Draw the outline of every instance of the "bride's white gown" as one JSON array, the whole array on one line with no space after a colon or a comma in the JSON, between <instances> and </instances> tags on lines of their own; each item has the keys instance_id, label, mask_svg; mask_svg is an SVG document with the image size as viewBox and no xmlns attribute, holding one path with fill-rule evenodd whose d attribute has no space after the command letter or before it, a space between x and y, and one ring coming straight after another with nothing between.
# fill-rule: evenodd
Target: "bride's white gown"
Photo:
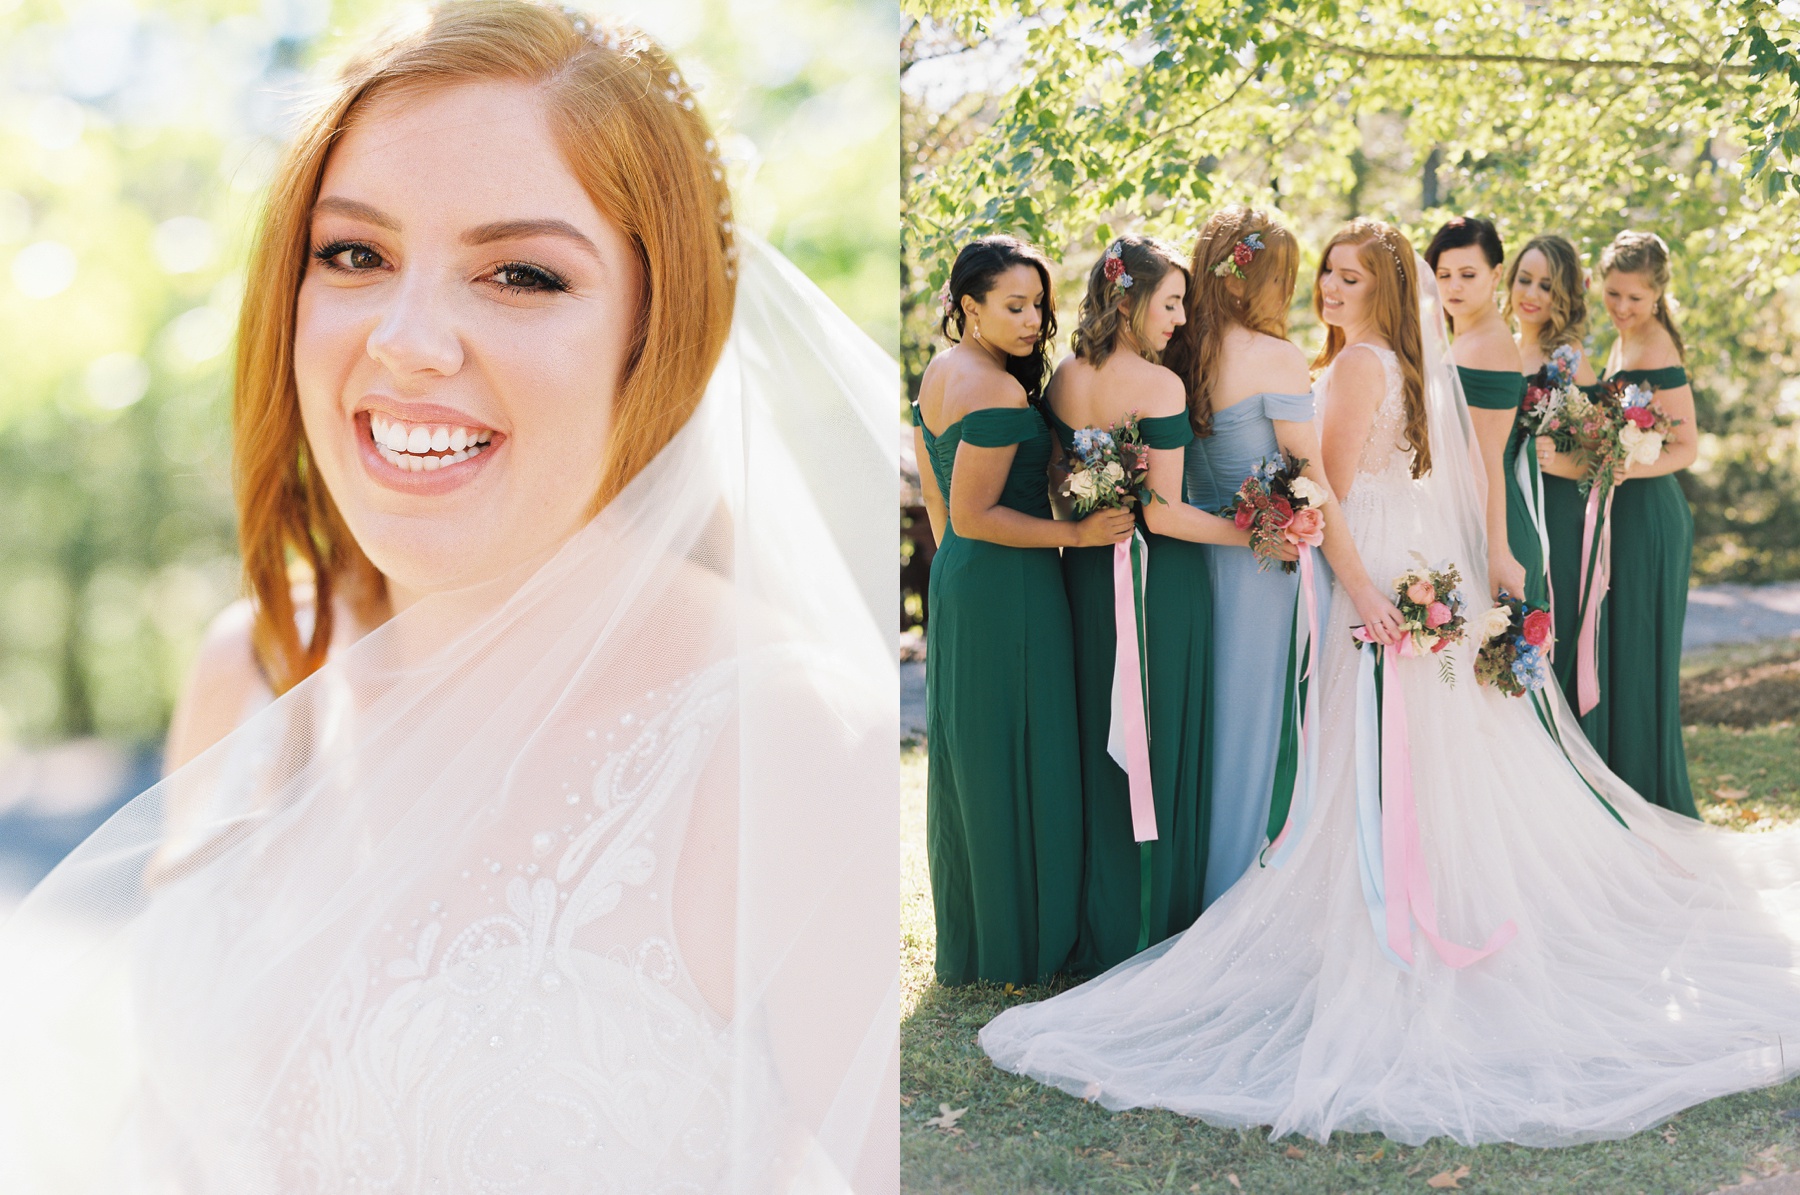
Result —
<instances>
[{"instance_id":1,"label":"bride's white gown","mask_svg":"<svg viewBox=\"0 0 1800 1195\"><path fill-rule=\"evenodd\" d=\"M1705 1098L1780 1081L1800 1070L1800 839L1791 833L1741 834L1713 829L1649 805L1607 772L1576 731L1564 734L1583 769L1633 829L1623 829L1582 784L1525 702L1475 682L1472 646L1455 648L1455 686L1440 682L1435 660L1389 660L1388 683L1404 686L1419 829L1444 937L1477 948L1509 918L1518 935L1495 954L1458 971L1447 966L1416 931L1410 972L1382 953L1359 877L1354 746L1355 606L1335 584L1321 658L1316 804L1283 866L1254 868L1183 934L1052 1000L1005 1011L979 1037L997 1065L1117 1109L1155 1105L1224 1126L1266 1126L1323 1140L1333 1131L1376 1131L1410 1144L1443 1134L1465 1143L1506 1140L1541 1146L1626 1136ZM1466 539L1447 531L1427 484L1413 481L1402 439L1401 375L1393 353L1379 349L1389 382L1342 512L1364 561L1379 585L1412 565L1415 549L1434 564L1469 552ZM1483 561L1457 559L1474 611L1481 606L1475 586Z\"/></svg>"}]
</instances>

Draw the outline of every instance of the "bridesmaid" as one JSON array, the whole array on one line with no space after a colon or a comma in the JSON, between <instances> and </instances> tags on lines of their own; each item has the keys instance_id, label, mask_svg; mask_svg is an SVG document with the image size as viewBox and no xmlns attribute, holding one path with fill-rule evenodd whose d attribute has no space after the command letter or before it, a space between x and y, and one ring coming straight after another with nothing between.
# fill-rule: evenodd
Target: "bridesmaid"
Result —
<instances>
[{"instance_id":1,"label":"bridesmaid","mask_svg":"<svg viewBox=\"0 0 1800 1195\"><path fill-rule=\"evenodd\" d=\"M1609 353L1605 377L1653 387L1657 404L1680 424L1669 435L1666 450L1654 465L1633 464L1622 474L1613 505L1612 572L1601 631L1608 643L1608 663L1601 675L1601 703L1594 711L1607 725L1604 755L1610 768L1647 799L1676 812L1697 818L1688 775L1679 710L1679 668L1692 555L1693 518L1675 474L1695 462L1698 440L1694 397L1684 369L1685 348L1671 312L1669 255L1664 240L1652 233L1625 230L1602 251L1599 270L1605 307L1618 335Z\"/></svg>"},{"instance_id":2,"label":"bridesmaid","mask_svg":"<svg viewBox=\"0 0 1800 1195\"><path fill-rule=\"evenodd\" d=\"M1222 510L1260 461L1285 450L1307 461L1306 475L1329 495L1315 421L1309 366L1302 351L1286 339L1288 314L1297 279L1298 251L1293 233L1259 209L1234 205L1215 214L1205 223L1194 248L1185 324L1169 352L1169 363L1182 376L1188 418L1196 434L1186 453L1186 501L1204 510ZM1212 808L1204 902L1212 903L1252 866L1269 835L1270 810L1284 725L1290 639L1299 600L1299 576L1271 567L1264 571L1242 540L1231 540L1206 547L1213 603L1212 708L1207 754ZM1362 565L1333 496L1325 505L1325 556L1372 623L1386 604ZM1326 623L1329 580L1318 579L1320 628Z\"/></svg>"},{"instance_id":3,"label":"bridesmaid","mask_svg":"<svg viewBox=\"0 0 1800 1195\"><path fill-rule=\"evenodd\" d=\"M1200 916L1207 863L1206 700L1212 605L1201 543L1248 544L1247 532L1181 502L1182 451L1191 438L1181 380L1158 361L1185 316L1186 268L1175 251L1153 240L1129 235L1115 240L1091 271L1070 358L1060 364L1047 389L1051 418L1066 454L1073 450L1074 428L1110 427L1134 411L1150 453L1150 487L1166 501L1142 507L1148 546L1143 637L1148 674L1147 714L1157 835L1146 858L1134 838L1127 775L1107 752L1116 648L1113 550L1107 546L1065 550L1062 560L1073 620L1082 764L1085 858L1079 930L1071 971L1095 974L1182 930Z\"/></svg>"},{"instance_id":4,"label":"bridesmaid","mask_svg":"<svg viewBox=\"0 0 1800 1195\"><path fill-rule=\"evenodd\" d=\"M1452 357L1460 377L1487 478L1488 570L1493 597L1502 592L1544 602L1543 556L1524 495L1515 475L1514 427L1525 388L1519 352L1495 302L1504 249L1493 223L1480 217L1458 216L1440 226L1423 255L1436 276L1439 293L1453 338Z\"/></svg>"},{"instance_id":5,"label":"bridesmaid","mask_svg":"<svg viewBox=\"0 0 1800 1195\"><path fill-rule=\"evenodd\" d=\"M940 327L953 346L934 357L923 375L913 414L924 494L938 549L931 566L927 649L928 853L937 928L936 974L940 983L1042 982L1065 965L1075 939L1081 856L1081 793L1070 619L1056 548L1113 543L1131 534L1131 515L1112 511L1075 523L1053 521L1046 480L1053 440L1039 405L1055 324L1049 264L1040 252L1008 236L974 240L960 251L952 270Z\"/></svg>"},{"instance_id":6,"label":"bridesmaid","mask_svg":"<svg viewBox=\"0 0 1800 1195\"><path fill-rule=\"evenodd\" d=\"M1544 234L1532 238L1514 260L1506 279L1507 300L1504 315L1516 321L1521 373L1527 378L1535 376L1560 349L1574 350L1576 384L1588 389L1599 381L1583 345L1588 335L1587 281L1576 247L1562 235ZM1536 441L1544 494L1544 515L1550 550L1545 593L1553 611L1555 639L1552 660L1557 681L1574 708L1580 565L1585 503L1577 483L1582 474L1581 461L1555 451L1552 441L1547 436ZM1581 720L1585 733L1599 752L1605 753L1604 727L1592 716ZM1603 673L1606 645L1603 637L1599 644Z\"/></svg>"}]
</instances>

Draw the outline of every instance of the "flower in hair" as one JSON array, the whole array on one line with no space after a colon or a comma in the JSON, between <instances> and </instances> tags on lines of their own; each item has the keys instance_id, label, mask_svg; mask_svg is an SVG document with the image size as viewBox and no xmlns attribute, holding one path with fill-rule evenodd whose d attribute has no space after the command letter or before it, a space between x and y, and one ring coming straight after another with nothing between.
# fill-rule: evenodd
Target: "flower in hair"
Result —
<instances>
[{"instance_id":1,"label":"flower in hair","mask_svg":"<svg viewBox=\"0 0 1800 1195\"><path fill-rule=\"evenodd\" d=\"M1265 248L1260 232L1251 232L1238 241L1229 256L1217 263L1213 269L1214 275L1222 277L1230 274L1242 279L1246 278L1243 269L1251 264L1255 253Z\"/></svg>"},{"instance_id":2,"label":"flower in hair","mask_svg":"<svg viewBox=\"0 0 1800 1195\"><path fill-rule=\"evenodd\" d=\"M1134 280L1126 270L1122 258L1122 242L1116 241L1106 250L1103 261L1103 272L1108 281L1116 285L1124 291L1132 287Z\"/></svg>"}]
</instances>

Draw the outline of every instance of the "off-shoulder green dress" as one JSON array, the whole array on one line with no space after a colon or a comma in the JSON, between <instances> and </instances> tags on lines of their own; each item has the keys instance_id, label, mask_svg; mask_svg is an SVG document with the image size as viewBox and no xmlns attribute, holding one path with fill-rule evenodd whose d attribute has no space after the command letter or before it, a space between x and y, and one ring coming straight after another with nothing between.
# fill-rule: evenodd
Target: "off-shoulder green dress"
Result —
<instances>
[{"instance_id":1,"label":"off-shoulder green dress","mask_svg":"<svg viewBox=\"0 0 1800 1195\"><path fill-rule=\"evenodd\" d=\"M1200 916L1208 846L1209 796L1205 759L1211 638L1210 585L1204 551L1199 544L1146 532L1148 563L1145 588L1144 639L1148 664L1148 722L1152 784L1158 831L1149 853L1147 918L1141 848L1133 837L1127 776L1106 752L1116 641L1112 546L1064 549L1062 559L1074 629L1077 705L1080 731L1085 847L1079 933L1070 971L1095 974L1164 939L1187 928ZM1144 440L1153 449L1183 449L1194 437L1185 413L1139 421ZM1066 449L1072 447L1074 432L1052 414L1052 422ZM1185 496L1163 495L1171 503Z\"/></svg>"},{"instance_id":2,"label":"off-shoulder green dress","mask_svg":"<svg viewBox=\"0 0 1800 1195\"><path fill-rule=\"evenodd\" d=\"M1523 596L1535 603L1544 603L1546 590L1543 555L1537 532L1531 520L1527 500L1516 474L1517 461L1524 439L1516 419L1525 391L1525 376L1511 372L1476 369L1457 366L1469 406L1493 410L1509 410L1515 412L1513 428L1507 439L1502 462L1504 480L1509 550L1526 572L1526 592Z\"/></svg>"},{"instance_id":3,"label":"off-shoulder green dress","mask_svg":"<svg viewBox=\"0 0 1800 1195\"><path fill-rule=\"evenodd\" d=\"M936 973L939 983L1042 982L1065 966L1075 941L1082 861L1082 794L1070 612L1056 549L1012 547L961 537L948 525L931 565L927 630L928 856L937 930ZM1050 518L1047 467L1054 440L1036 407L974 410L936 437L926 428L914 407L939 488L948 505L958 444L1017 448L999 502L1034 517Z\"/></svg>"},{"instance_id":4,"label":"off-shoulder green dress","mask_svg":"<svg viewBox=\"0 0 1800 1195\"><path fill-rule=\"evenodd\" d=\"M1621 482L1612 505L1611 584L1601 608L1596 644L1599 702L1580 721L1586 736L1611 769L1647 799L1688 816L1696 816L1686 764L1679 712L1679 665L1692 551L1693 516L1674 474ZM1554 590L1557 649L1552 663L1570 707L1578 709L1577 652L1580 565L1586 501L1574 480L1545 476L1546 517L1551 545L1550 579ZM1673 367L1661 370L1620 372L1626 380L1668 390L1687 383L1684 369Z\"/></svg>"},{"instance_id":5,"label":"off-shoulder green dress","mask_svg":"<svg viewBox=\"0 0 1800 1195\"><path fill-rule=\"evenodd\" d=\"M1693 514L1675 474L1627 480L1618 485L1612 508L1611 582L1599 631L1606 644L1601 671L1601 702L1589 716L1602 715L1604 723L1602 752L1610 768L1649 801L1689 816L1697 816L1687 769L1679 707L1679 671L1693 547ZM1662 391L1689 384L1683 367L1677 366L1654 370L1623 370L1611 376Z\"/></svg>"}]
</instances>

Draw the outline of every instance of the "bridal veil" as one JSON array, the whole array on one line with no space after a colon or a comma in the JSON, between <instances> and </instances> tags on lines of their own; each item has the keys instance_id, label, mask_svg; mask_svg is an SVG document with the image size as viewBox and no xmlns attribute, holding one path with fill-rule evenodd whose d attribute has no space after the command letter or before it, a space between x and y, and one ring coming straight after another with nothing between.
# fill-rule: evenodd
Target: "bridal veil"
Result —
<instances>
[{"instance_id":1,"label":"bridal veil","mask_svg":"<svg viewBox=\"0 0 1800 1195\"><path fill-rule=\"evenodd\" d=\"M731 336L698 410L674 440L576 536L521 574L421 601L357 642L195 760L134 800L61 863L0 930L0 1188L10 1192L675 1191L890 1190L897 1128L897 693L892 541L871 533L892 523L896 365L777 252L745 237Z\"/></svg>"}]
</instances>

